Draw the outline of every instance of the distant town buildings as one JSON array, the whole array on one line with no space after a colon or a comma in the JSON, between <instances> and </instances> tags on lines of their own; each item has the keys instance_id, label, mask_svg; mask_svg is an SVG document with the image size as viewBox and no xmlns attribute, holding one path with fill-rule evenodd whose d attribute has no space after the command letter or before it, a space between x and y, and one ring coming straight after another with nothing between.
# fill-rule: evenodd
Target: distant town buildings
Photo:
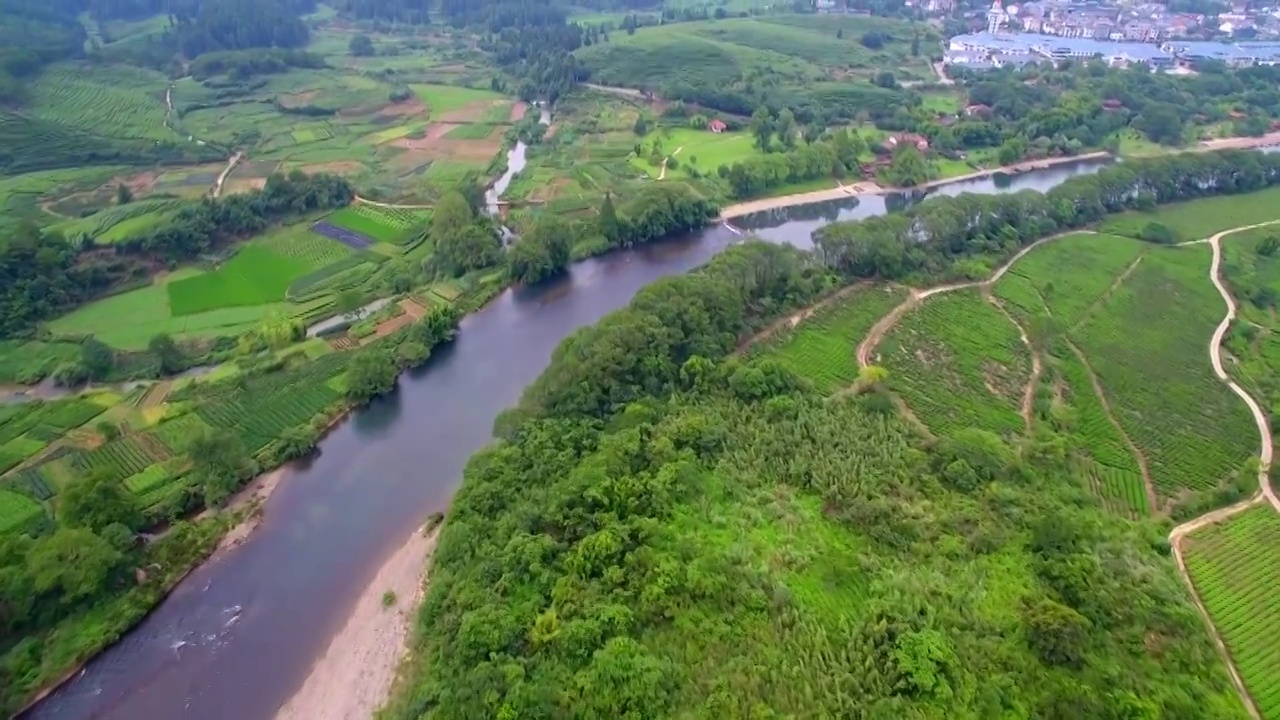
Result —
<instances>
[{"instance_id":1,"label":"distant town buildings","mask_svg":"<svg viewBox=\"0 0 1280 720\"><path fill-rule=\"evenodd\" d=\"M1098 57L1113 66L1145 65L1154 70L1171 70L1207 60L1219 60L1233 67L1280 64L1280 41L1224 42L1181 40L1174 39L1161 43L1144 42L1124 36L1099 39L1092 37L1054 36L1024 32L987 32L951 37L943 60L946 64L978 69L986 69L1021 65L1034 62L1055 62L1071 58L1080 59Z\"/></svg>"},{"instance_id":2,"label":"distant town buildings","mask_svg":"<svg viewBox=\"0 0 1280 720\"><path fill-rule=\"evenodd\" d=\"M1009 32L1025 32L1074 39L1160 43L1175 39L1192 39L1205 40L1222 38L1239 40L1280 39L1280 8L1257 1L1233 3L1228 10L1216 15L1170 11L1167 5L1141 0L1031 0L1017 4L1012 0L996 0L986 9L967 13L972 30L984 27L988 33ZM939 14L952 12L954 2L941 0L907 0L908 5L918 3L928 12ZM849 0L818 0L829 3L844 2Z\"/></svg>"}]
</instances>

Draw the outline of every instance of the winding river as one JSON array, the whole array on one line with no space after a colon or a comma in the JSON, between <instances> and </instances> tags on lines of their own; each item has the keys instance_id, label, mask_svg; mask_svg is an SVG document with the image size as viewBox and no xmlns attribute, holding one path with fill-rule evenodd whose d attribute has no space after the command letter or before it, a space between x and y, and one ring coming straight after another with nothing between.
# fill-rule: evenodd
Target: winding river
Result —
<instances>
[{"instance_id":1,"label":"winding river","mask_svg":"<svg viewBox=\"0 0 1280 720\"><path fill-rule=\"evenodd\" d=\"M491 423L545 367L556 345L569 333L626 304L640 288L662 277L691 270L742 238L734 230L718 226L667 241L578 263L561 280L534 290L509 290L480 312L465 319L456 342L439 350L427 366L402 378L398 392L349 417L322 442L318 454L295 469L270 498L263 521L247 543L219 555L191 574L136 630L90 663L82 673L23 716L35 720L269 719L297 689L385 558L432 512L446 510L468 457L491 439ZM851 198L736 218L733 224L769 240L807 246L811 231L832 221L866 217L905 207L921 196L890 195ZM1050 188L1073 175L1095 171L1102 163L1081 163L1021 174L968 181L933 190L945 194Z\"/></svg>"}]
</instances>

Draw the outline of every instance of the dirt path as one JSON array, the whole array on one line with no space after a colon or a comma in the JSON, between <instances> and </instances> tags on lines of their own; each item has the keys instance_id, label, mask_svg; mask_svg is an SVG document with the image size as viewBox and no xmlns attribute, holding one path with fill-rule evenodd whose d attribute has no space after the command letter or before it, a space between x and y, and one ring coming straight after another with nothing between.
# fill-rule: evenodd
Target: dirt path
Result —
<instances>
[{"instance_id":1,"label":"dirt path","mask_svg":"<svg viewBox=\"0 0 1280 720\"><path fill-rule=\"evenodd\" d=\"M1080 319L1067 333L1073 332L1085 324L1097 308L1109 298L1114 292L1132 273L1145 256L1140 254L1121 274L1117 276L1109 286L1089 307L1082 315ZM1041 297L1042 304L1045 301Z\"/></svg>"},{"instance_id":2,"label":"dirt path","mask_svg":"<svg viewBox=\"0 0 1280 720\"><path fill-rule=\"evenodd\" d=\"M328 648L313 666L302 686L275 716L275 720L363 720L371 717L386 700L395 679L397 668L405 652L413 617L424 593L423 573L435 548L439 529L426 534L418 530L388 559L359 599L346 624L332 639ZM387 607L383 599L386 592L395 592L395 602Z\"/></svg>"},{"instance_id":3,"label":"dirt path","mask_svg":"<svg viewBox=\"0 0 1280 720\"><path fill-rule=\"evenodd\" d=\"M1026 430L1029 435L1032 429L1035 392L1041 377L1043 368L1040 355L1030 340L1024 327L990 291L991 285L983 287L983 297L1001 312L1005 317L1018 331L1021 341L1027 349L1031 357L1031 373L1025 386L1020 406L1020 413L1023 417Z\"/></svg>"},{"instance_id":4,"label":"dirt path","mask_svg":"<svg viewBox=\"0 0 1280 720\"><path fill-rule=\"evenodd\" d=\"M664 157L661 168L659 177L656 179L660 181L664 179L666 174L668 161L671 157L678 155L683 149L683 145L674 151L671 155Z\"/></svg>"},{"instance_id":5,"label":"dirt path","mask_svg":"<svg viewBox=\"0 0 1280 720\"><path fill-rule=\"evenodd\" d=\"M1105 393L1104 389L1086 356L1074 343L1067 339L1066 343L1079 360L1087 373L1093 390L1111 424L1120 435L1138 463L1148 501L1148 505L1153 514L1158 508L1158 500L1155 492L1154 485L1147 461L1140 448L1136 445L1115 416Z\"/></svg>"},{"instance_id":6,"label":"dirt path","mask_svg":"<svg viewBox=\"0 0 1280 720\"><path fill-rule=\"evenodd\" d=\"M217 178L212 189L212 197L216 199L220 197L226 179L239 162L243 159L244 155L243 151L238 151L228 159L227 165Z\"/></svg>"},{"instance_id":7,"label":"dirt path","mask_svg":"<svg viewBox=\"0 0 1280 720\"><path fill-rule=\"evenodd\" d=\"M1209 342L1209 354L1215 375L1246 403L1253 416L1260 435L1259 470L1258 474L1259 492L1248 500L1215 510L1175 527L1170 533L1169 538L1179 572L1219 651L1224 659L1236 690L1250 715L1259 720L1261 716L1238 671L1230 654L1188 573L1183 554L1182 542L1192 532L1227 519L1265 500L1275 511L1280 512L1280 505L1270 483L1269 471L1273 456L1272 440L1267 418L1256 401L1226 374L1221 357L1222 340L1237 312L1237 305L1221 279L1221 239L1228 235L1278 223L1272 221L1229 229L1218 233L1204 241L1192 242L1209 242L1213 254L1208 276L1227 305L1227 312L1215 330Z\"/></svg>"},{"instance_id":8,"label":"dirt path","mask_svg":"<svg viewBox=\"0 0 1280 720\"><path fill-rule=\"evenodd\" d=\"M875 324L858 347L856 353L858 364L861 369L871 364L871 354L887 332L898 322L905 313L929 297L958 290L977 287L992 287L1019 260L1029 252L1042 244L1068 235L1084 233L1093 231L1072 231L1044 237L1038 240L1020 250L988 278L984 280L943 285L921 290L911 290L911 294L906 300L883 317Z\"/></svg>"}]
</instances>

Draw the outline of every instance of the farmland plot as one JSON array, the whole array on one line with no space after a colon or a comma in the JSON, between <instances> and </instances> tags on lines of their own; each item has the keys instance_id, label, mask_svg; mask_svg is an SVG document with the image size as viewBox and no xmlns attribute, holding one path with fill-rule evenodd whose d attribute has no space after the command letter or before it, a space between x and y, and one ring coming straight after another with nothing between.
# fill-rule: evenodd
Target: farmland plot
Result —
<instances>
[{"instance_id":1,"label":"farmland plot","mask_svg":"<svg viewBox=\"0 0 1280 720\"><path fill-rule=\"evenodd\" d=\"M1280 557L1274 550L1280 542L1280 516L1267 504L1250 509L1228 520L1195 532L1186 539L1185 558L1189 575L1219 631L1248 690L1263 718L1272 719L1280 717L1280 645L1275 642L1275 628L1280 622L1280 596L1275 591L1280 575Z\"/></svg>"},{"instance_id":2,"label":"farmland plot","mask_svg":"<svg viewBox=\"0 0 1280 720\"><path fill-rule=\"evenodd\" d=\"M975 288L930 298L906 314L885 337L877 349L881 364L889 370L891 385L926 425L940 435L972 426L1007 435L1019 434L1025 429L1019 410L1022 394L1030 374L1030 358L1015 326Z\"/></svg>"},{"instance_id":3,"label":"farmland plot","mask_svg":"<svg viewBox=\"0 0 1280 720\"><path fill-rule=\"evenodd\" d=\"M1108 235L1081 233L1045 243L1019 260L995 286L995 294L1031 315L1049 314L1062 328L1070 328L1083 319L1086 312L1137 259L1147 246L1138 240ZM1039 304L1033 301L1032 296L1038 296Z\"/></svg>"},{"instance_id":4,"label":"farmland plot","mask_svg":"<svg viewBox=\"0 0 1280 720\"><path fill-rule=\"evenodd\" d=\"M1206 345L1225 309L1207 276L1209 249L1205 246L1172 249L1152 248L1124 282L1117 286L1073 335L1097 375L1120 424L1147 458L1154 483L1162 495L1171 496L1183 488L1211 489L1237 469L1257 450L1257 434L1246 406L1213 375Z\"/></svg>"},{"instance_id":5,"label":"farmland plot","mask_svg":"<svg viewBox=\"0 0 1280 720\"><path fill-rule=\"evenodd\" d=\"M906 298L906 289L896 287L866 286L854 291L804 321L794 330L756 350L753 355L773 359L811 381L819 392L830 393L851 385L858 377L858 364L855 355L857 345L878 320Z\"/></svg>"}]
</instances>

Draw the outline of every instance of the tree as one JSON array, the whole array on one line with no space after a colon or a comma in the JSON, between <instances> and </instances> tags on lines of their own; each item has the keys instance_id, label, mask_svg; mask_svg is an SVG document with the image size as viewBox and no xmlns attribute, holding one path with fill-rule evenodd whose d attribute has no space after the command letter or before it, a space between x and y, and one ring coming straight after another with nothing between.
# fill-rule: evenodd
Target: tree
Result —
<instances>
[{"instance_id":1,"label":"tree","mask_svg":"<svg viewBox=\"0 0 1280 720\"><path fill-rule=\"evenodd\" d=\"M183 370L186 364L185 356L169 334L163 333L153 336L148 345L148 352L157 359L162 374L172 374Z\"/></svg>"},{"instance_id":2,"label":"tree","mask_svg":"<svg viewBox=\"0 0 1280 720\"><path fill-rule=\"evenodd\" d=\"M911 46L911 55L914 57L919 57L920 53L920 34L918 30L914 31Z\"/></svg>"},{"instance_id":3,"label":"tree","mask_svg":"<svg viewBox=\"0 0 1280 720\"><path fill-rule=\"evenodd\" d=\"M863 46L873 50L877 50L882 49L887 38L885 34L880 32L870 31L862 35L860 41Z\"/></svg>"},{"instance_id":4,"label":"tree","mask_svg":"<svg viewBox=\"0 0 1280 720\"><path fill-rule=\"evenodd\" d=\"M796 124L795 116L789 108L784 108L779 115L776 124L776 132L784 147L789 150L795 148L796 144L796 132L795 128Z\"/></svg>"},{"instance_id":5,"label":"tree","mask_svg":"<svg viewBox=\"0 0 1280 720\"><path fill-rule=\"evenodd\" d=\"M59 605L71 606L84 599L98 595L103 592L111 577L120 567L123 555L106 541L87 528L63 528L36 543L27 555L26 566L37 592L51 594Z\"/></svg>"},{"instance_id":6,"label":"tree","mask_svg":"<svg viewBox=\"0 0 1280 720\"><path fill-rule=\"evenodd\" d=\"M502 246L500 240L488 227L478 224L473 224L436 240L435 253L429 260L448 275L459 276L470 271L497 265L502 257Z\"/></svg>"},{"instance_id":7,"label":"tree","mask_svg":"<svg viewBox=\"0 0 1280 720\"><path fill-rule=\"evenodd\" d=\"M115 361L115 355L113 350L103 342L91 337L85 340L81 345L81 363L89 377L98 380L106 378L112 371Z\"/></svg>"},{"instance_id":8,"label":"tree","mask_svg":"<svg viewBox=\"0 0 1280 720\"><path fill-rule=\"evenodd\" d=\"M341 316L348 316L357 312L363 304L361 293L356 289L349 289L341 292L335 297L334 304L334 308Z\"/></svg>"},{"instance_id":9,"label":"tree","mask_svg":"<svg viewBox=\"0 0 1280 720\"><path fill-rule=\"evenodd\" d=\"M843 39L844 35L843 28L838 28L837 31L836 35L837 39Z\"/></svg>"},{"instance_id":10,"label":"tree","mask_svg":"<svg viewBox=\"0 0 1280 720\"><path fill-rule=\"evenodd\" d=\"M643 115L638 116L633 125L633 133L638 136L643 136L647 134L649 129L648 122Z\"/></svg>"},{"instance_id":11,"label":"tree","mask_svg":"<svg viewBox=\"0 0 1280 720\"><path fill-rule=\"evenodd\" d=\"M508 272L514 281L528 285L534 284L563 272L568 266L571 253L571 229L567 222L555 216L544 216L510 248L507 254Z\"/></svg>"},{"instance_id":12,"label":"tree","mask_svg":"<svg viewBox=\"0 0 1280 720\"><path fill-rule=\"evenodd\" d=\"M398 370L390 358L380 352L365 352L358 355L352 362L346 376L346 398L356 405L364 405L374 398L388 393L395 387L398 375Z\"/></svg>"},{"instance_id":13,"label":"tree","mask_svg":"<svg viewBox=\"0 0 1280 720\"><path fill-rule=\"evenodd\" d=\"M888 89L895 89L898 85L895 77L892 72L886 70L878 73L873 77L872 83L877 86Z\"/></svg>"},{"instance_id":14,"label":"tree","mask_svg":"<svg viewBox=\"0 0 1280 720\"><path fill-rule=\"evenodd\" d=\"M599 212L598 224L601 234L612 244L616 244L619 239L619 227L618 220L611 193L606 190L606 195Z\"/></svg>"},{"instance_id":15,"label":"tree","mask_svg":"<svg viewBox=\"0 0 1280 720\"><path fill-rule=\"evenodd\" d=\"M1023 614L1028 643L1045 664L1078 667L1083 663L1089 641L1090 621L1074 609L1047 598L1041 598L1028 604Z\"/></svg>"},{"instance_id":16,"label":"tree","mask_svg":"<svg viewBox=\"0 0 1280 720\"><path fill-rule=\"evenodd\" d=\"M1177 236L1173 230L1168 226L1158 222L1153 221L1144 225L1139 238L1148 242L1169 245L1175 244L1178 240Z\"/></svg>"},{"instance_id":17,"label":"tree","mask_svg":"<svg viewBox=\"0 0 1280 720\"><path fill-rule=\"evenodd\" d=\"M475 219L475 214L471 204L461 192L451 191L443 195L433 211L431 219L430 234L437 241L456 233L460 232L472 224Z\"/></svg>"},{"instance_id":18,"label":"tree","mask_svg":"<svg viewBox=\"0 0 1280 720\"><path fill-rule=\"evenodd\" d=\"M894 153L892 160L889 166L881 170L881 176L888 184L899 187L911 187L922 184L928 181L931 173L930 168L922 153L912 143L902 143Z\"/></svg>"},{"instance_id":19,"label":"tree","mask_svg":"<svg viewBox=\"0 0 1280 720\"><path fill-rule=\"evenodd\" d=\"M756 147L763 152L768 152L774 129L771 113L767 107L761 105L753 112L749 127L751 132L755 138Z\"/></svg>"},{"instance_id":20,"label":"tree","mask_svg":"<svg viewBox=\"0 0 1280 720\"><path fill-rule=\"evenodd\" d=\"M188 453L194 461L194 472L200 480L206 504L211 507L218 506L238 488L242 479L252 474L253 469L250 457L238 437L225 430L213 429L197 434L188 444Z\"/></svg>"},{"instance_id":21,"label":"tree","mask_svg":"<svg viewBox=\"0 0 1280 720\"><path fill-rule=\"evenodd\" d=\"M127 493L121 483L102 473L95 473L78 482L72 483L58 496L57 509L58 520L66 527L82 527L98 532L113 524L120 524L132 530L140 528L143 523L143 517L131 494Z\"/></svg>"},{"instance_id":22,"label":"tree","mask_svg":"<svg viewBox=\"0 0 1280 720\"><path fill-rule=\"evenodd\" d=\"M363 34L357 34L351 40L349 44L349 51L351 55L359 57L368 56L372 56L376 53L376 49L370 37Z\"/></svg>"},{"instance_id":23,"label":"tree","mask_svg":"<svg viewBox=\"0 0 1280 720\"><path fill-rule=\"evenodd\" d=\"M117 199L117 205L125 205L129 203L133 200L133 194L129 187L124 183L120 183L117 187L116 197Z\"/></svg>"},{"instance_id":24,"label":"tree","mask_svg":"<svg viewBox=\"0 0 1280 720\"><path fill-rule=\"evenodd\" d=\"M1273 233L1267 235L1260 241L1256 247L1257 254L1264 257L1272 257L1280 248L1280 236Z\"/></svg>"}]
</instances>

